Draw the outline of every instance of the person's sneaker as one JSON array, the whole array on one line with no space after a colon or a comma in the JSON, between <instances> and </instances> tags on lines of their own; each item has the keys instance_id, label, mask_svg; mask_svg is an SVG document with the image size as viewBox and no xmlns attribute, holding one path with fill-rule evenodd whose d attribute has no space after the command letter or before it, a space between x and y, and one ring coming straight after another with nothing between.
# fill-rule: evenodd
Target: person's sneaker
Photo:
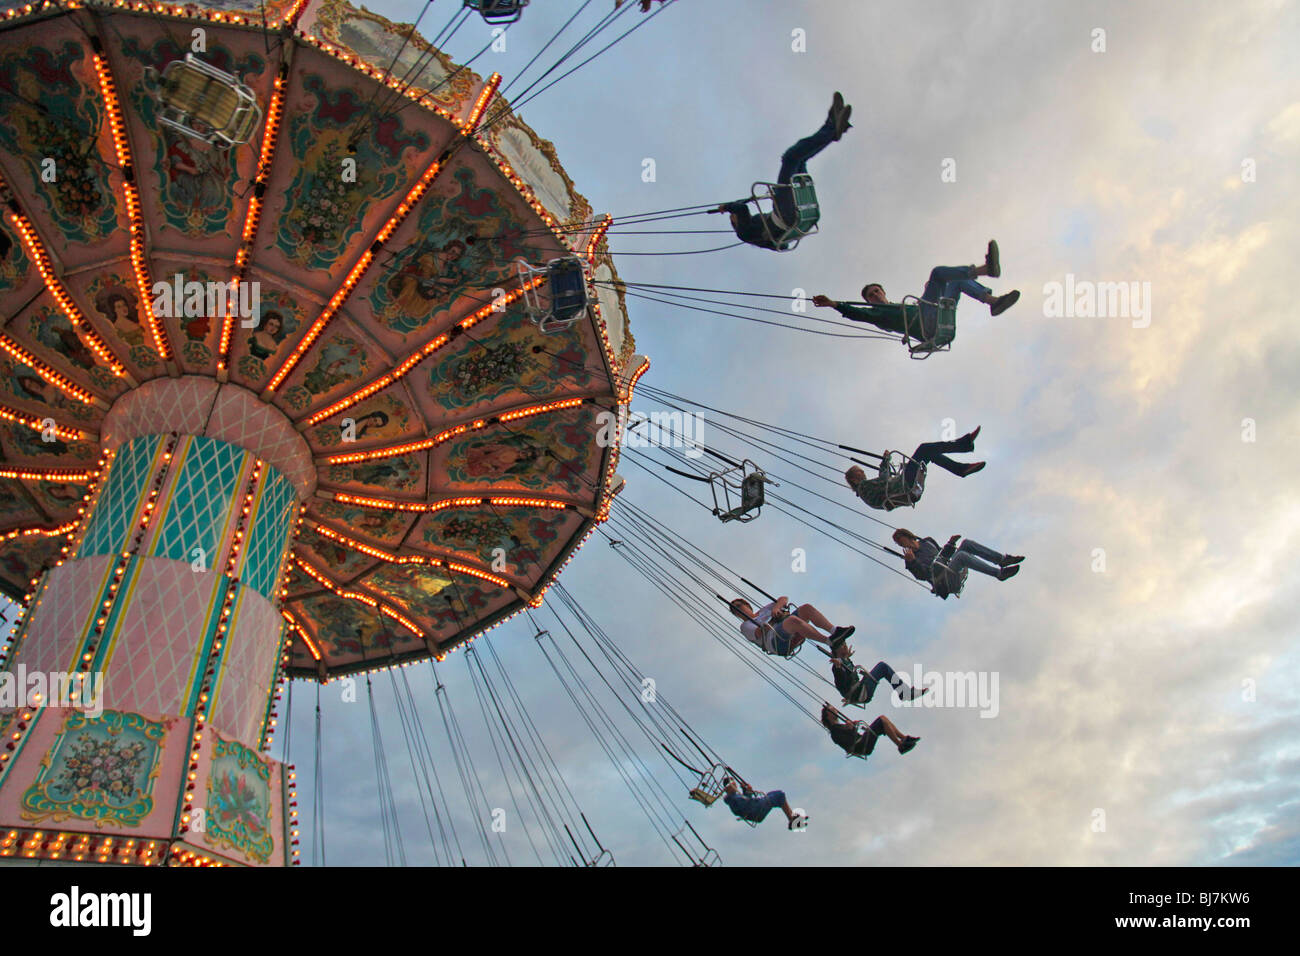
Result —
<instances>
[{"instance_id":1,"label":"person's sneaker","mask_svg":"<svg viewBox=\"0 0 1300 956\"><path fill-rule=\"evenodd\" d=\"M914 700L921 697L931 689L928 685L919 689L912 687L908 696L903 699ZM900 692L899 696L901 699L904 695Z\"/></svg>"},{"instance_id":2,"label":"person's sneaker","mask_svg":"<svg viewBox=\"0 0 1300 956\"><path fill-rule=\"evenodd\" d=\"M921 739L915 736L905 736L903 740L898 746L898 751L900 755L905 754L912 750Z\"/></svg>"},{"instance_id":3,"label":"person's sneaker","mask_svg":"<svg viewBox=\"0 0 1300 956\"><path fill-rule=\"evenodd\" d=\"M1004 312L1012 306L1018 301L1020 294L1018 290L1013 291L997 297L991 302L991 316L997 316Z\"/></svg>"},{"instance_id":4,"label":"person's sneaker","mask_svg":"<svg viewBox=\"0 0 1300 956\"><path fill-rule=\"evenodd\" d=\"M981 470L986 466L986 462L982 461L967 464L963 473L963 477L971 475Z\"/></svg>"},{"instance_id":5,"label":"person's sneaker","mask_svg":"<svg viewBox=\"0 0 1300 956\"><path fill-rule=\"evenodd\" d=\"M983 426L978 426L970 432L966 436L972 444L977 438Z\"/></svg>"},{"instance_id":6,"label":"person's sneaker","mask_svg":"<svg viewBox=\"0 0 1300 956\"><path fill-rule=\"evenodd\" d=\"M838 650L844 643L855 631L855 626L839 626L834 629L829 639L830 645L832 650Z\"/></svg>"},{"instance_id":7,"label":"person's sneaker","mask_svg":"<svg viewBox=\"0 0 1300 956\"><path fill-rule=\"evenodd\" d=\"M804 814L795 814L788 822L788 830L801 829L806 826L811 816Z\"/></svg>"},{"instance_id":8,"label":"person's sneaker","mask_svg":"<svg viewBox=\"0 0 1300 956\"><path fill-rule=\"evenodd\" d=\"M999 581L1004 581L1016 575L1020 569L1020 565L1016 564L1001 568L997 576Z\"/></svg>"},{"instance_id":9,"label":"person's sneaker","mask_svg":"<svg viewBox=\"0 0 1300 956\"><path fill-rule=\"evenodd\" d=\"M997 278L1001 276L999 249L996 240L990 240L987 248L985 265L989 276L993 278Z\"/></svg>"},{"instance_id":10,"label":"person's sneaker","mask_svg":"<svg viewBox=\"0 0 1300 956\"><path fill-rule=\"evenodd\" d=\"M1019 564L1025 560L1025 556L1006 555L1001 562L1000 567L1006 567Z\"/></svg>"}]
</instances>

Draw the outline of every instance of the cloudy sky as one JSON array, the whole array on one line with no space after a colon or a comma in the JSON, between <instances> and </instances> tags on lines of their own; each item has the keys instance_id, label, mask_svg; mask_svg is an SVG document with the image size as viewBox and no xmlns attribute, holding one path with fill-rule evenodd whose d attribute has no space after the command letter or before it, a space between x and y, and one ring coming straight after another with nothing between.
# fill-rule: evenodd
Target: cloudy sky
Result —
<instances>
[{"instance_id":1,"label":"cloudy sky","mask_svg":"<svg viewBox=\"0 0 1300 956\"><path fill-rule=\"evenodd\" d=\"M936 439L948 418L963 432L979 423L986 471L963 482L936 471L920 507L899 522L942 540L954 532L1029 557L1010 583L977 577L960 600L942 601L775 511L746 526L714 524L678 494L629 464L626 496L738 572L856 625L859 663L998 676L998 710L878 707L923 743L902 759L883 745L869 762L845 760L821 732L593 537L563 577L569 589L705 738L760 789L782 788L814 817L808 831L792 835L776 817L755 830L690 802L665 772L683 818L730 864L1300 864L1300 654L1296 644L1300 367L1293 335L1300 96L1294 69L1300 8L1284 3L839 2L835 0L680 0L640 31L523 109L597 209L619 215L735 198L776 173L781 150L819 125L835 89L854 107L854 129L811 163L824 213L820 233L787 255L743 247L701 256L627 256L617 260L625 280L784 294L799 289L849 300L870 279L895 297L919 291L931 266L978 261L989 238L1000 240L1004 274L995 289L1020 288L1021 303L995 320L978 303L963 303L954 351L912 363L897 343L829 339L630 299L637 348L654 360L646 383L754 418L871 449ZM538 652L526 621L515 621L490 636L596 831L622 865L672 862ZM333 685L321 692L329 863L384 862L366 699L346 704ZM409 863L434 860L386 674L375 689ZM1134 282L1149 290L1149 316L1052 316L1044 290L1072 274L1076 282ZM439 666L493 805L509 806L460 653ZM538 0L508 35L508 50L474 64L511 77L579 3ZM409 671L452 807L464 805L425 667ZM310 796L313 686L297 686L292 755ZM614 251L689 250L725 236L614 236ZM463 61L488 39L473 21L447 47ZM420 11L415 0L373 0L372 9L409 23ZM882 527L841 510L836 519L880 541ZM453 7L438 0L420 28L432 36ZM530 858L518 827L506 836L516 863ZM719 217L698 217L667 228L718 228ZM794 548L806 550L807 573L790 570ZM720 449L744 450L706 425ZM655 182L642 181L644 159L655 160ZM791 50L794 30L806 35L806 53ZM459 823L473 864L472 827Z\"/></svg>"}]
</instances>

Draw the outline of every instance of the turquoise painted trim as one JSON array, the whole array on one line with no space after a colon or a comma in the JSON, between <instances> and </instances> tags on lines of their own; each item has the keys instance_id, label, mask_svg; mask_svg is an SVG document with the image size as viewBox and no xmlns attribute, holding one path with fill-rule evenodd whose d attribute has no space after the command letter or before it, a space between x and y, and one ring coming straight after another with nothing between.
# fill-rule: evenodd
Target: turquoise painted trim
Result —
<instances>
[{"instance_id":1,"label":"turquoise painted trim","mask_svg":"<svg viewBox=\"0 0 1300 956\"><path fill-rule=\"evenodd\" d=\"M157 534L149 550L150 555L191 562L194 549L202 549L210 566L222 544L227 527L232 527L232 510L239 508L240 479L250 455L245 449L218 439L196 436L189 439L179 471L170 489Z\"/></svg>"},{"instance_id":2,"label":"turquoise painted trim","mask_svg":"<svg viewBox=\"0 0 1300 956\"><path fill-rule=\"evenodd\" d=\"M231 579L225 575L216 575L217 579L210 597L210 610L200 645L199 666L190 689L182 714L191 717L196 714L199 693L216 638L224 595L229 587ZM229 651L229 641L223 644L215 671L219 672ZM235 609L238 604L238 585L236 585ZM210 711L205 726L211 726ZM234 610L230 619L234 619Z\"/></svg>"},{"instance_id":3,"label":"turquoise painted trim","mask_svg":"<svg viewBox=\"0 0 1300 956\"><path fill-rule=\"evenodd\" d=\"M240 580L274 604L277 597L274 590L287 544L287 531L294 517L296 508L296 492L292 484L273 467L267 465L262 497L247 539L247 554Z\"/></svg>"},{"instance_id":4,"label":"turquoise painted trim","mask_svg":"<svg viewBox=\"0 0 1300 956\"><path fill-rule=\"evenodd\" d=\"M95 507L75 557L85 557L103 554L119 554L127 549L128 540L134 529L134 518L148 489L148 484L153 475L153 462L163 439L163 435L149 435L135 438L120 449L114 458L105 484L96 497Z\"/></svg>"}]
</instances>

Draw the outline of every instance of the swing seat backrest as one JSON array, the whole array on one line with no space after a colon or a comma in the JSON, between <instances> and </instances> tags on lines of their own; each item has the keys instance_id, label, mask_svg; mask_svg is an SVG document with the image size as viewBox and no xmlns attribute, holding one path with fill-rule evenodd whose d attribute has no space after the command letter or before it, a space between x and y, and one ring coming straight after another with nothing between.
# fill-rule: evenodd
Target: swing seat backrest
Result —
<instances>
[{"instance_id":1,"label":"swing seat backrest","mask_svg":"<svg viewBox=\"0 0 1300 956\"><path fill-rule=\"evenodd\" d=\"M963 568L959 571L954 571L950 565L951 558L945 560L937 557L931 568L931 582L944 585L948 593L959 598L961 594L968 575L968 569Z\"/></svg>"},{"instance_id":2,"label":"swing seat backrest","mask_svg":"<svg viewBox=\"0 0 1300 956\"><path fill-rule=\"evenodd\" d=\"M866 760L874 750L877 734L868 728L863 728L864 732L859 737L852 750L846 751L846 757L856 757ZM862 721L854 722L861 727Z\"/></svg>"},{"instance_id":3,"label":"swing seat backrest","mask_svg":"<svg viewBox=\"0 0 1300 956\"><path fill-rule=\"evenodd\" d=\"M774 207L774 220L785 228L803 235L811 233L819 224L820 210L811 176L805 173L793 176L788 187L777 185L776 189L789 189L792 193L796 214L795 222L787 223L782 220L779 212Z\"/></svg>"},{"instance_id":4,"label":"swing seat backrest","mask_svg":"<svg viewBox=\"0 0 1300 956\"><path fill-rule=\"evenodd\" d=\"M849 705L864 706L872 700L877 682L859 665L855 670L855 679L854 683L844 698L844 703Z\"/></svg>"},{"instance_id":5,"label":"swing seat backrest","mask_svg":"<svg viewBox=\"0 0 1300 956\"><path fill-rule=\"evenodd\" d=\"M543 267L535 267L521 259L516 260L516 269L523 293L522 300L529 317L545 335L565 330L585 314L589 303L585 267L577 255L553 259ZM540 277L546 281L540 285L532 285Z\"/></svg>"},{"instance_id":6,"label":"swing seat backrest","mask_svg":"<svg viewBox=\"0 0 1300 956\"><path fill-rule=\"evenodd\" d=\"M820 210L811 176L805 173L793 176L789 185L774 183L755 182L752 187L752 199L762 212L761 198L770 200L772 207L765 220L768 237L782 252L796 248L800 239L817 231L820 215ZM780 213L776 198L781 190L789 190L792 196L796 214L794 223L787 223Z\"/></svg>"},{"instance_id":7,"label":"swing seat backrest","mask_svg":"<svg viewBox=\"0 0 1300 956\"><path fill-rule=\"evenodd\" d=\"M889 452L889 478L886 484L884 499L887 511L902 507L914 507L923 490L926 474L926 463L918 462L917 476L913 486L908 486L904 479L904 470L910 458L898 452Z\"/></svg>"},{"instance_id":8,"label":"swing seat backrest","mask_svg":"<svg viewBox=\"0 0 1300 956\"><path fill-rule=\"evenodd\" d=\"M915 359L925 359L935 352L949 350L955 338L956 320L956 300L944 297L933 303L913 296L906 296L900 303L903 312L905 333L904 340L909 349L910 356ZM931 333L926 332L926 312L933 316L933 329Z\"/></svg>"},{"instance_id":9,"label":"swing seat backrest","mask_svg":"<svg viewBox=\"0 0 1300 956\"><path fill-rule=\"evenodd\" d=\"M584 268L581 262L575 258L566 258L555 261L548 266L548 281L551 297L551 315L558 321L566 321L575 317L585 309L588 303L586 278Z\"/></svg>"},{"instance_id":10,"label":"swing seat backrest","mask_svg":"<svg viewBox=\"0 0 1300 956\"><path fill-rule=\"evenodd\" d=\"M523 8L527 6L530 0L464 0L464 7L479 12L483 20L490 24L508 24L516 22L521 18Z\"/></svg>"},{"instance_id":11,"label":"swing seat backrest","mask_svg":"<svg viewBox=\"0 0 1300 956\"><path fill-rule=\"evenodd\" d=\"M764 488L765 478L762 472L755 472L748 475L742 480L741 493L741 507L747 511L752 509L761 508L765 501Z\"/></svg>"},{"instance_id":12,"label":"swing seat backrest","mask_svg":"<svg viewBox=\"0 0 1300 956\"><path fill-rule=\"evenodd\" d=\"M164 70L159 88L159 97L163 107L158 121L190 136L228 145L238 145L248 142L262 117L252 91L233 76L188 53L184 60L173 60ZM196 128L196 122L206 129Z\"/></svg>"}]
</instances>

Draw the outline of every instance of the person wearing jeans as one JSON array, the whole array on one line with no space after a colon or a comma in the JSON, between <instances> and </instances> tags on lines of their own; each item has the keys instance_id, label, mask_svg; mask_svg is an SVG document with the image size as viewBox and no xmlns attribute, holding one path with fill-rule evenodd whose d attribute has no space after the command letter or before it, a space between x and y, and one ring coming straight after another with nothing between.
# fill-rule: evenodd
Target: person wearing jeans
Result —
<instances>
[{"instance_id":1,"label":"person wearing jeans","mask_svg":"<svg viewBox=\"0 0 1300 956\"><path fill-rule=\"evenodd\" d=\"M987 275L987 270L973 266L938 266L932 269L921 296L921 307L923 315L935 314L935 306L941 298L952 299L955 304L962 294L983 303L990 303L993 299L992 290L975 280L976 276Z\"/></svg>"},{"instance_id":2,"label":"person wearing jeans","mask_svg":"<svg viewBox=\"0 0 1300 956\"><path fill-rule=\"evenodd\" d=\"M938 266L933 269L923 290L921 307L922 329L908 328L903 305L889 301L881 284L872 282L862 288L863 303L834 301L822 293L813 297L813 304L819 307L831 307L849 320L869 323L886 332L916 337L918 330L924 339L933 338L937 331L937 303L940 298L951 298L955 302L962 294L988 305L992 316L1000 315L1017 302L1020 294L1017 289L999 296L974 279L982 276L1001 277L1000 255L996 241L991 240L988 245L984 264L967 266Z\"/></svg>"},{"instance_id":3,"label":"person wearing jeans","mask_svg":"<svg viewBox=\"0 0 1300 956\"><path fill-rule=\"evenodd\" d=\"M865 470L856 465L845 472L846 481L857 496L871 508L888 511L907 504L915 505L924 491L924 465L932 463L960 477L973 474L985 468L985 462L962 463L947 457L948 453L968 453L974 451L974 442L980 431L979 427L954 441L920 443L904 467L901 475L891 474L889 464L889 450L882 454L877 477L868 479Z\"/></svg>"},{"instance_id":4,"label":"person wearing jeans","mask_svg":"<svg viewBox=\"0 0 1300 956\"><path fill-rule=\"evenodd\" d=\"M828 646L834 657L848 657L852 650L844 643L855 630L854 626L834 626L811 604L800 605L793 613L787 613L787 596L782 596L756 611L744 598L736 598L729 602L732 614L742 621L740 628L746 639L759 647L766 653L779 656L790 656L797 646L808 639Z\"/></svg>"},{"instance_id":5,"label":"person wearing jeans","mask_svg":"<svg viewBox=\"0 0 1300 956\"><path fill-rule=\"evenodd\" d=\"M750 211L748 201L738 201L725 204L709 212L728 212L737 237L744 242L763 248L779 251L784 247L776 241L798 217L792 188L778 188L775 192L774 213L754 214ZM794 176L807 173L807 162L831 143L836 142L851 125L848 121L852 107L844 104L842 95L836 91L827 119L816 132L798 141L784 152L777 182L778 187L789 187ZM779 223L772 220L774 214Z\"/></svg>"},{"instance_id":6,"label":"person wearing jeans","mask_svg":"<svg viewBox=\"0 0 1300 956\"><path fill-rule=\"evenodd\" d=\"M886 662L880 661L870 671L866 671L848 659L833 659L831 663L834 684L847 703L863 706L872 700L878 683L884 679L905 702L915 699L926 693L928 689L924 687L919 689L912 687Z\"/></svg>"},{"instance_id":7,"label":"person wearing jeans","mask_svg":"<svg viewBox=\"0 0 1300 956\"><path fill-rule=\"evenodd\" d=\"M919 538L908 530L899 528L894 532L892 538L902 549L906 568L917 579L931 583L933 593L945 599L952 593L954 580L959 580L961 571L974 570L1004 581L1017 574L1025 556L1003 554L969 539L962 540L962 535L953 535L942 549L933 538ZM935 561L941 561L948 566L951 574L934 574Z\"/></svg>"},{"instance_id":8,"label":"person wearing jeans","mask_svg":"<svg viewBox=\"0 0 1300 956\"><path fill-rule=\"evenodd\" d=\"M1017 561L1012 560L1015 556L1009 557L969 539L964 539L952 554L949 564L950 569L957 574L962 570L972 570L1004 580L1018 572L1019 566Z\"/></svg>"},{"instance_id":9,"label":"person wearing jeans","mask_svg":"<svg viewBox=\"0 0 1300 956\"><path fill-rule=\"evenodd\" d=\"M784 792L780 790L769 791L765 794L758 794L747 784L738 784L734 778L726 777L723 782L725 793L723 799L736 817L754 824L761 823L772 809L780 808L788 820L788 829L792 830L804 827L810 818L806 814L796 813L790 806Z\"/></svg>"}]
</instances>

